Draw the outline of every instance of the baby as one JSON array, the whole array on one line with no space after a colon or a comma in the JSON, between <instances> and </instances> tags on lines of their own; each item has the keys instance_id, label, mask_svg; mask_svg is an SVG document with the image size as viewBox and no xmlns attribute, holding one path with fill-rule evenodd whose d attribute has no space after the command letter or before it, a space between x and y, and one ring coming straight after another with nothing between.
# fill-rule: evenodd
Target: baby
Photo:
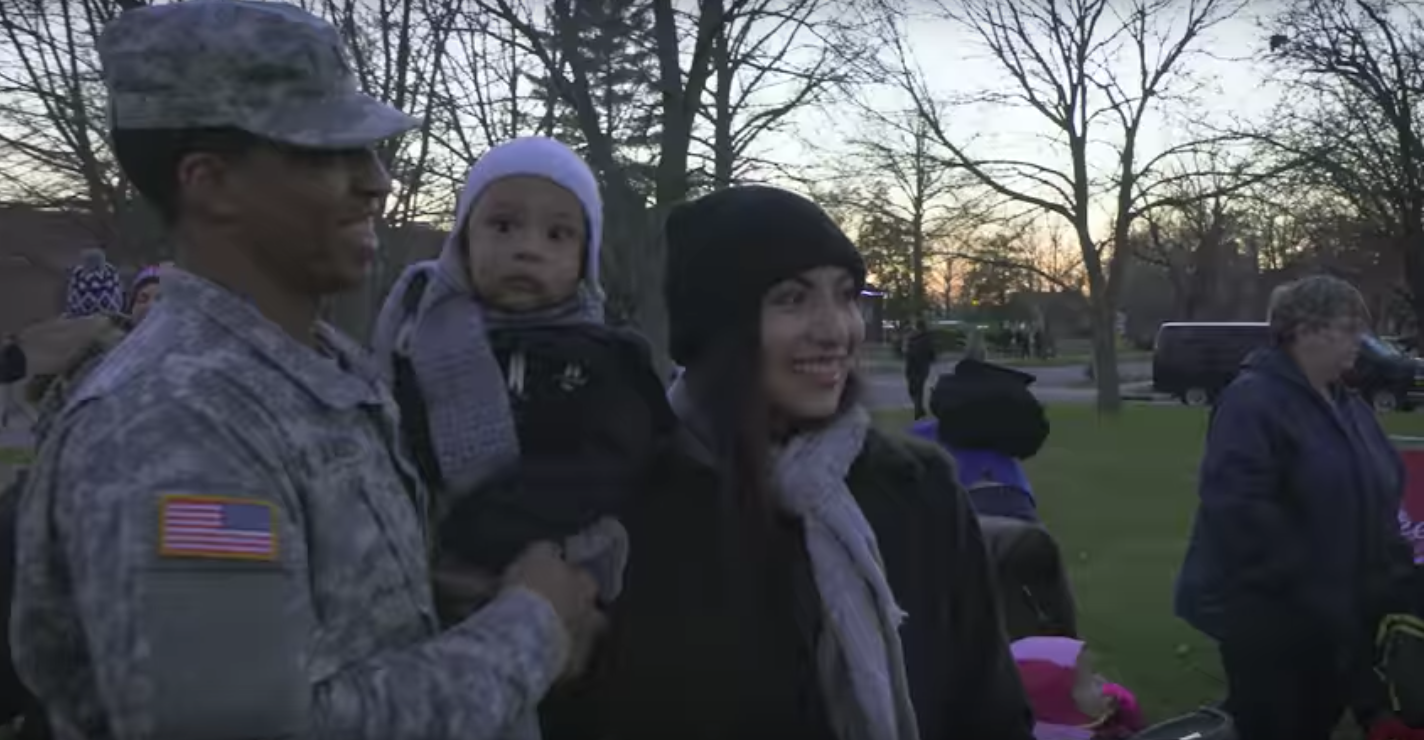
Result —
<instances>
[{"instance_id":1,"label":"baby","mask_svg":"<svg viewBox=\"0 0 1424 740\"><path fill-rule=\"evenodd\" d=\"M1036 720L1034 736L1037 740L1102 740L1126 738L1143 729L1144 723L1135 697L1123 687L1107 682L1093 671L1091 658L1082 641L1064 637L1031 637L1013 641L1011 648Z\"/></svg>"},{"instance_id":2,"label":"baby","mask_svg":"<svg viewBox=\"0 0 1424 740\"><path fill-rule=\"evenodd\" d=\"M497 574L533 541L564 542L567 558L590 566L607 599L617 594L623 557L597 557L624 536L617 524L601 524L602 542L574 536L619 513L624 500L643 484L661 442L671 436L674 419L645 343L637 335L604 327L598 275L602 206L595 177L579 156L556 140L535 137L514 140L489 151L473 167L458 202L456 226L437 260L410 266L392 289L377 324L373 346L391 374L407 440L422 475L436 495L434 510L441 556Z\"/></svg>"}]
</instances>

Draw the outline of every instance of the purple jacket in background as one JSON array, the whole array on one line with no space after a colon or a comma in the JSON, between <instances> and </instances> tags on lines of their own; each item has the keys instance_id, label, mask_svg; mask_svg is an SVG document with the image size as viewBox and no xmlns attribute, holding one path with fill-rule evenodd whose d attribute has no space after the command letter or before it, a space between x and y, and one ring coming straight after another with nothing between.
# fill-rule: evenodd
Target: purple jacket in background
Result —
<instances>
[{"instance_id":1,"label":"purple jacket in background","mask_svg":"<svg viewBox=\"0 0 1424 740\"><path fill-rule=\"evenodd\" d=\"M1005 455L993 451L957 449L944 444L938 438L938 421L933 419L925 419L914 423L909 430L912 435L939 444L951 454L955 460L960 484L968 490L973 486L988 481L1020 489L1027 495L1030 506L1037 507L1029 480L1019 461Z\"/></svg>"}]
</instances>

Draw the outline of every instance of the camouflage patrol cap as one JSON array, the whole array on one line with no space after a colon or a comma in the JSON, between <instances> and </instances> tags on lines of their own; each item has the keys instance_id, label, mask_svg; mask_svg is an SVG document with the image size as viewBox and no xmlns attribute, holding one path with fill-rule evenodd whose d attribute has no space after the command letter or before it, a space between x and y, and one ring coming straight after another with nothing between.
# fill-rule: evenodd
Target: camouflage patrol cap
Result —
<instances>
[{"instance_id":1,"label":"camouflage patrol cap","mask_svg":"<svg viewBox=\"0 0 1424 740\"><path fill-rule=\"evenodd\" d=\"M187 2L149 6L125 12L105 28L96 44L109 94L110 125L116 129L234 128L280 143L312 149L360 148L405 132L417 125L417 120L362 92L342 52L342 41L333 25L288 3L241 0L194 0Z\"/></svg>"}]
</instances>

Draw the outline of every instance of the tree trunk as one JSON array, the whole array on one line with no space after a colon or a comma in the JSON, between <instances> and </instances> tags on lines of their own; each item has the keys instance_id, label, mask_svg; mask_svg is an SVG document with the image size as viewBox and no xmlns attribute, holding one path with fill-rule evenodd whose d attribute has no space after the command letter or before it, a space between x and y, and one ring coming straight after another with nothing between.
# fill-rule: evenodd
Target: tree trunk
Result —
<instances>
[{"instance_id":1,"label":"tree trunk","mask_svg":"<svg viewBox=\"0 0 1424 740\"><path fill-rule=\"evenodd\" d=\"M668 314L661 290L664 280L666 249L662 224L666 209L661 207L645 211L642 221L642 238L649 242L644 249L639 271L645 284L659 286L654 294L639 302L637 320L639 329L642 334L656 350L653 354L653 360L661 378L670 378L672 365L667 349L669 345L668 331L669 327Z\"/></svg>"},{"instance_id":2,"label":"tree trunk","mask_svg":"<svg viewBox=\"0 0 1424 740\"><path fill-rule=\"evenodd\" d=\"M915 317L919 318L924 316L927 306L925 286L925 239L923 218L917 213L912 224L913 231L912 238L912 278L913 282L912 297L912 312Z\"/></svg>"},{"instance_id":3,"label":"tree trunk","mask_svg":"<svg viewBox=\"0 0 1424 740\"><path fill-rule=\"evenodd\" d=\"M1248 235L1245 245L1246 254L1245 273L1245 280L1241 281L1236 304L1236 318L1250 317L1254 320L1257 314L1261 279L1260 258L1260 244L1258 238L1252 235Z\"/></svg>"},{"instance_id":4,"label":"tree trunk","mask_svg":"<svg viewBox=\"0 0 1424 740\"><path fill-rule=\"evenodd\" d=\"M736 74L730 59L729 40L730 29L725 27L717 34L712 54L715 79L713 120L714 130L713 134L714 162L713 183L714 189L723 189L731 186L734 176L736 153L733 125L732 97Z\"/></svg>"},{"instance_id":5,"label":"tree trunk","mask_svg":"<svg viewBox=\"0 0 1424 740\"><path fill-rule=\"evenodd\" d=\"M1094 375L1097 391L1097 408L1100 414L1114 415L1120 412L1122 404L1121 400L1119 370L1117 362L1116 341L1116 317L1112 302L1107 295L1095 291L1089 298L1092 314L1092 355Z\"/></svg>"},{"instance_id":6,"label":"tree trunk","mask_svg":"<svg viewBox=\"0 0 1424 740\"><path fill-rule=\"evenodd\" d=\"M1105 265L1089 230L1086 218L1080 217L1074 225L1083 256L1083 266L1087 277L1092 336L1092 369L1097 391L1097 407L1100 414L1115 415L1121 410L1121 402L1116 352L1116 326L1114 286L1121 285L1128 261L1116 251ZM1118 244L1127 244L1127 224L1120 220L1115 229Z\"/></svg>"},{"instance_id":7,"label":"tree trunk","mask_svg":"<svg viewBox=\"0 0 1424 740\"><path fill-rule=\"evenodd\" d=\"M668 327L667 313L661 292L665 257L662 223L664 208L647 209L627 200L608 202L607 212L609 216L605 237L604 284L608 295L610 319L614 322L629 324L638 329L654 349L653 358L663 378L672 365L666 352Z\"/></svg>"},{"instance_id":8,"label":"tree trunk","mask_svg":"<svg viewBox=\"0 0 1424 740\"><path fill-rule=\"evenodd\" d=\"M1417 347L1424 347L1424 244L1419 243L1423 240L1418 236L1406 240L1410 245L1403 250L1411 307L1413 314Z\"/></svg>"}]
</instances>

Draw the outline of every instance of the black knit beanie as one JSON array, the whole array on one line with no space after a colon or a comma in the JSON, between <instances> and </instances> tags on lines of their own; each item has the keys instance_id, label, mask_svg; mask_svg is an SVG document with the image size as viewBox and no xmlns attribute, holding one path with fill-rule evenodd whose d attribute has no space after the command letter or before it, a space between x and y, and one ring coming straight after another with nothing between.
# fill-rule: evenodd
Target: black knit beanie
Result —
<instances>
[{"instance_id":1,"label":"black knit beanie","mask_svg":"<svg viewBox=\"0 0 1424 740\"><path fill-rule=\"evenodd\" d=\"M668 313L671 357L679 364L689 366L713 340L724 332L759 317L762 298L775 285L813 268L834 266L848 269L860 283L865 279L865 264L858 250L836 223L813 201L786 190L764 186L743 186L725 189L674 207L666 220L667 257L664 287Z\"/></svg>"},{"instance_id":2,"label":"black knit beanie","mask_svg":"<svg viewBox=\"0 0 1424 740\"><path fill-rule=\"evenodd\" d=\"M942 375L931 392L930 409L938 420L937 435L944 444L959 449L991 451L1021 460L1030 459L1040 450L1051 429L1045 409L1028 388L1036 379L1034 375L1003 366L966 358L957 364L953 373Z\"/></svg>"}]
</instances>

